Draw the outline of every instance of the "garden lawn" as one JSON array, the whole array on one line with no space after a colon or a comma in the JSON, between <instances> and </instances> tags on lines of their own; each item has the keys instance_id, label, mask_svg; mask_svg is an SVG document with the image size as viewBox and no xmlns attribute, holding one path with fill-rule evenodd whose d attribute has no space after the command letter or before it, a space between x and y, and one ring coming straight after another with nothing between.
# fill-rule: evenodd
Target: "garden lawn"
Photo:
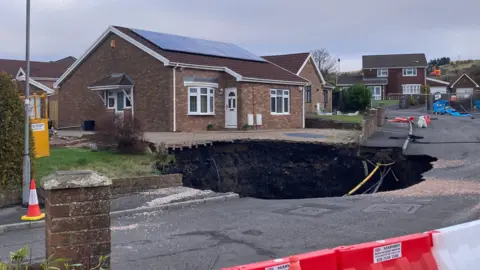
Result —
<instances>
[{"instance_id":1,"label":"garden lawn","mask_svg":"<svg viewBox=\"0 0 480 270\"><path fill-rule=\"evenodd\" d=\"M83 170L87 169L99 172L111 178L121 178L126 177L151 175L156 173L152 168L155 159L150 155L128 155L105 151L93 152L88 149L66 148L52 149L50 157L41 157L36 160L36 178L39 180L57 170Z\"/></svg>"},{"instance_id":2,"label":"garden lawn","mask_svg":"<svg viewBox=\"0 0 480 270\"><path fill-rule=\"evenodd\" d=\"M315 117L331 120L338 122L355 123L361 123L363 119L363 115L361 114L352 116L342 115L315 115Z\"/></svg>"},{"instance_id":3,"label":"garden lawn","mask_svg":"<svg viewBox=\"0 0 480 270\"><path fill-rule=\"evenodd\" d=\"M398 100L373 100L372 102L372 106L373 108L384 107L388 107L400 104Z\"/></svg>"}]
</instances>

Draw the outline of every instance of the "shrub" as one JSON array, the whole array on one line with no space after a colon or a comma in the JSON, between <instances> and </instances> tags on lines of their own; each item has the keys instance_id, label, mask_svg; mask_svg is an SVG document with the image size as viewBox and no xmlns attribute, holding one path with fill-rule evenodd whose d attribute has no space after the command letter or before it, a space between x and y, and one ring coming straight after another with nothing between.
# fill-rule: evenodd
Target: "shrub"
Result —
<instances>
[{"instance_id":1,"label":"shrub","mask_svg":"<svg viewBox=\"0 0 480 270\"><path fill-rule=\"evenodd\" d=\"M21 187L23 182L23 164L24 150L25 128L24 109L23 102L20 100L18 91L12 77L5 73L0 72L0 161L0 187L13 189ZM30 129L30 142L31 178L35 178L35 155L33 137Z\"/></svg>"},{"instance_id":2,"label":"shrub","mask_svg":"<svg viewBox=\"0 0 480 270\"><path fill-rule=\"evenodd\" d=\"M366 109L370 104L372 95L370 90L364 85L354 85L349 88L343 91L342 90L341 103L342 111L362 111Z\"/></svg>"},{"instance_id":3,"label":"shrub","mask_svg":"<svg viewBox=\"0 0 480 270\"><path fill-rule=\"evenodd\" d=\"M94 135L90 137L94 142L111 145L115 145L116 149L121 153L128 154L137 154L144 153L146 148L148 147L148 143L144 139L144 134L142 125L139 120L128 117L123 118L116 115L108 115L99 120L97 131Z\"/></svg>"}]
</instances>

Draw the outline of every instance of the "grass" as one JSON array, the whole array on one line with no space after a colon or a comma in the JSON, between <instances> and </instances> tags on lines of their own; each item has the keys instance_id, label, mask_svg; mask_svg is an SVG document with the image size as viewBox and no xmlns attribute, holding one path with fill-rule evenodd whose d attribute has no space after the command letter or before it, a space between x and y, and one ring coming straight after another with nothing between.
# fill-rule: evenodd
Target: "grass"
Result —
<instances>
[{"instance_id":1,"label":"grass","mask_svg":"<svg viewBox=\"0 0 480 270\"><path fill-rule=\"evenodd\" d=\"M372 106L373 108L384 107L389 107L394 105L398 105L399 101L397 100L373 100L372 102Z\"/></svg>"},{"instance_id":2,"label":"grass","mask_svg":"<svg viewBox=\"0 0 480 270\"><path fill-rule=\"evenodd\" d=\"M154 161L152 156L148 155L128 155L111 152L93 152L88 149L59 148L61 149L51 149L51 156L36 159L36 177L40 180L44 177L58 170L81 170L88 169L96 171L112 178L116 178L138 176L143 176L155 174L155 171L151 168Z\"/></svg>"},{"instance_id":3,"label":"grass","mask_svg":"<svg viewBox=\"0 0 480 270\"><path fill-rule=\"evenodd\" d=\"M353 116L341 115L316 115L316 117L325 119L332 120L337 122L356 123L361 123L363 119L363 115L361 114Z\"/></svg>"}]
</instances>

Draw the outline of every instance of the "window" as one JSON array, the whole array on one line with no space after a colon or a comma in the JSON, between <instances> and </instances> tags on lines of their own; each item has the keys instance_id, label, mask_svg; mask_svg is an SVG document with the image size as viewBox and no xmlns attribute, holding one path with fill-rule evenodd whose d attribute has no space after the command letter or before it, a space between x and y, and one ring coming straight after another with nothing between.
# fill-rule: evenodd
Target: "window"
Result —
<instances>
[{"instance_id":1,"label":"window","mask_svg":"<svg viewBox=\"0 0 480 270\"><path fill-rule=\"evenodd\" d=\"M116 105L116 93L111 91L106 91L107 95L107 99L106 100L107 104L107 108L110 109L114 109Z\"/></svg>"},{"instance_id":2,"label":"window","mask_svg":"<svg viewBox=\"0 0 480 270\"><path fill-rule=\"evenodd\" d=\"M404 68L403 71L403 76L417 76L417 69L415 68Z\"/></svg>"},{"instance_id":3,"label":"window","mask_svg":"<svg viewBox=\"0 0 480 270\"><path fill-rule=\"evenodd\" d=\"M125 94L123 95L124 99L124 108L131 108L131 99L130 101L131 97L131 90L125 90L126 95ZM129 97L130 97L130 99L128 98ZM128 95L128 97L127 96Z\"/></svg>"},{"instance_id":4,"label":"window","mask_svg":"<svg viewBox=\"0 0 480 270\"><path fill-rule=\"evenodd\" d=\"M369 86L366 88L370 89L370 90L372 94L372 99L375 100L381 100L382 88L381 86Z\"/></svg>"},{"instance_id":5,"label":"window","mask_svg":"<svg viewBox=\"0 0 480 270\"><path fill-rule=\"evenodd\" d=\"M289 90L272 89L270 94L271 100L271 113L274 114L289 114L289 106L290 108L289 99Z\"/></svg>"},{"instance_id":6,"label":"window","mask_svg":"<svg viewBox=\"0 0 480 270\"><path fill-rule=\"evenodd\" d=\"M311 103L311 96L312 98L311 94L312 96L311 90L311 86L306 86L305 89L305 103Z\"/></svg>"},{"instance_id":7,"label":"window","mask_svg":"<svg viewBox=\"0 0 480 270\"><path fill-rule=\"evenodd\" d=\"M215 113L214 108L214 88L196 87L188 87L188 114L193 115L212 115Z\"/></svg>"},{"instance_id":8,"label":"window","mask_svg":"<svg viewBox=\"0 0 480 270\"><path fill-rule=\"evenodd\" d=\"M324 103L328 103L328 91L327 90L323 90L323 101Z\"/></svg>"},{"instance_id":9,"label":"window","mask_svg":"<svg viewBox=\"0 0 480 270\"><path fill-rule=\"evenodd\" d=\"M420 84L408 84L406 85L402 85L402 90L403 94L420 94L421 86Z\"/></svg>"},{"instance_id":10,"label":"window","mask_svg":"<svg viewBox=\"0 0 480 270\"><path fill-rule=\"evenodd\" d=\"M378 69L377 72L377 77L388 77L388 69Z\"/></svg>"}]
</instances>

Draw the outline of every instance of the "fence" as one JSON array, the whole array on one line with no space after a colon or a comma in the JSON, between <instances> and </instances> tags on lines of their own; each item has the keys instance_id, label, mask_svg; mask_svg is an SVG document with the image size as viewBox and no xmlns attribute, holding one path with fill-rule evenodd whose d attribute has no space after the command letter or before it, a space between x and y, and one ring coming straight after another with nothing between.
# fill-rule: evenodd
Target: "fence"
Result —
<instances>
[{"instance_id":1,"label":"fence","mask_svg":"<svg viewBox=\"0 0 480 270\"><path fill-rule=\"evenodd\" d=\"M475 90L472 92L457 93L425 94L387 94L387 100L399 100L399 108L404 109L413 106L418 106L425 105L427 110L432 110L432 103L440 100L444 100L448 101L450 106L460 112L466 112L471 113L480 111L480 90Z\"/></svg>"}]
</instances>

